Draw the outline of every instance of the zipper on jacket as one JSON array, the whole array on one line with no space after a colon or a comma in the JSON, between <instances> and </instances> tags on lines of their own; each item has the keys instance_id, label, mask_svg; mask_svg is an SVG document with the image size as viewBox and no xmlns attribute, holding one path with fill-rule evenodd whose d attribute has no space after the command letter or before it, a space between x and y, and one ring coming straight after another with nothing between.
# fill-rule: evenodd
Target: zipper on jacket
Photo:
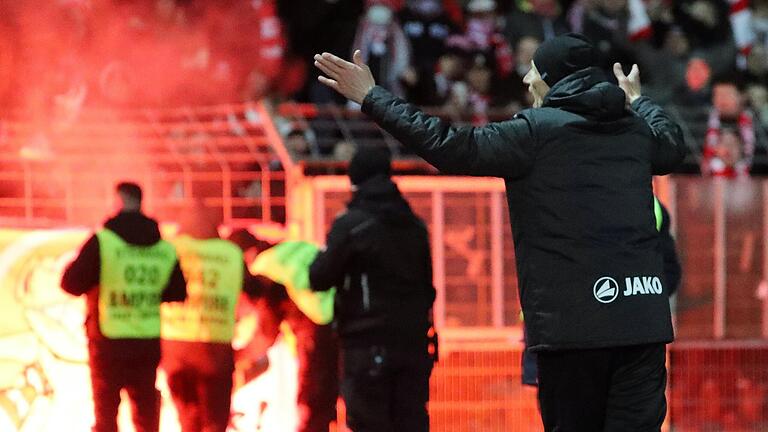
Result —
<instances>
[{"instance_id":1,"label":"zipper on jacket","mask_svg":"<svg viewBox=\"0 0 768 432\"><path fill-rule=\"evenodd\" d=\"M368 282L368 277L366 273L361 273L361 280L363 307L364 311L370 311L370 290Z\"/></svg>"},{"instance_id":2,"label":"zipper on jacket","mask_svg":"<svg viewBox=\"0 0 768 432\"><path fill-rule=\"evenodd\" d=\"M346 275L344 281L343 287L344 291L350 291L351 279L350 275Z\"/></svg>"}]
</instances>

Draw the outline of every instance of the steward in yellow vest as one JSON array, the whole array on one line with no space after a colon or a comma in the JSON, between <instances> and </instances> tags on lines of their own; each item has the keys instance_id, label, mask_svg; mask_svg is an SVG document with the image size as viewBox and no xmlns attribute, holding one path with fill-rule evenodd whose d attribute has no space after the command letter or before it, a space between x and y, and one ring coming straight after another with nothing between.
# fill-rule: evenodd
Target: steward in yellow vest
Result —
<instances>
[{"instance_id":1,"label":"steward in yellow vest","mask_svg":"<svg viewBox=\"0 0 768 432\"><path fill-rule=\"evenodd\" d=\"M162 343L163 353L162 366L166 373L169 387L179 415L182 432L225 432L229 422L231 394L233 384L234 356L232 345L235 323L235 309L241 293L253 294L254 279L246 269L242 251L234 243L218 238L215 218L207 208L196 206L181 225L181 234L170 241L176 249L187 284L188 297L184 303L169 304L162 307Z\"/></svg>"},{"instance_id":2,"label":"steward in yellow vest","mask_svg":"<svg viewBox=\"0 0 768 432\"><path fill-rule=\"evenodd\" d=\"M94 432L116 432L121 389L125 389L134 407L134 424L137 432L157 432L159 425L159 393L155 387L156 370L160 360L160 302L184 301L186 294L185 282L173 246L161 240L157 222L141 213L141 189L133 183L121 183L116 190L123 205L121 211L105 223L103 228L86 241L75 260L65 270L61 283L62 289L73 295L85 295L87 307L86 332L89 342L89 359L95 416Z\"/></svg>"},{"instance_id":3,"label":"steward in yellow vest","mask_svg":"<svg viewBox=\"0 0 768 432\"><path fill-rule=\"evenodd\" d=\"M235 308L243 287L243 281L245 272L242 252L236 245L226 240L215 238L199 239L186 235L181 235L171 241L178 254L182 269L187 280L188 296L186 302L162 305L162 340L175 341L230 344L233 338L235 322Z\"/></svg>"}]
</instances>

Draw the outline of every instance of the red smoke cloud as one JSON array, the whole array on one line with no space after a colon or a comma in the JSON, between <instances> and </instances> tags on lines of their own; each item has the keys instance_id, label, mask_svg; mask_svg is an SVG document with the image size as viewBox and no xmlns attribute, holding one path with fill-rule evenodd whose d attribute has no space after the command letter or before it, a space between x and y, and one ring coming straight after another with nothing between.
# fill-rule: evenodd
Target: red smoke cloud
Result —
<instances>
[{"instance_id":1,"label":"red smoke cloud","mask_svg":"<svg viewBox=\"0 0 768 432\"><path fill-rule=\"evenodd\" d=\"M175 140L184 152L203 151L208 135L185 126L178 131L162 132L147 131L147 121L135 108L200 106L257 99L283 83L284 35L272 0L0 0L0 187L0 216L24 216L25 186L39 202L55 202L48 207L32 209L34 217L62 218L61 201L70 194L75 206L87 213L70 215L71 220L90 221L103 218L102 203L116 181L127 179L142 181L153 175L161 176L166 168L153 158L151 137ZM104 130L103 125L117 125L121 130ZM155 190L154 194L166 196L176 192Z\"/></svg>"},{"instance_id":2,"label":"red smoke cloud","mask_svg":"<svg viewBox=\"0 0 768 432\"><path fill-rule=\"evenodd\" d=\"M12 2L0 2L0 105L21 107L38 113L58 103L119 106L158 106L201 105L257 98L266 92L281 69L284 41L273 0L174 1L170 0L64 0L52 1L16 0Z\"/></svg>"}]
</instances>

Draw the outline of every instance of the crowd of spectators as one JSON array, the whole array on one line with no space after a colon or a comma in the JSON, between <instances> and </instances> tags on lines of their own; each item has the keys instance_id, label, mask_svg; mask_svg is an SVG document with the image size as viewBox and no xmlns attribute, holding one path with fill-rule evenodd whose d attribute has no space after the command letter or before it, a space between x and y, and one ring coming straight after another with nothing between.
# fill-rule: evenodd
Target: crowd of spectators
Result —
<instances>
[{"instance_id":1,"label":"crowd of spectators","mask_svg":"<svg viewBox=\"0 0 768 432\"><path fill-rule=\"evenodd\" d=\"M348 58L353 49L361 49L379 84L417 104L440 109L443 113L463 115L478 125L494 118L503 118L531 104L521 79L528 69L533 54L542 40L571 31L581 32L591 39L599 50L601 64L608 69L617 60L628 68L636 62L640 67L645 93L661 103L674 106L676 112L704 112L699 123L706 124L703 134L691 134L692 145L700 151L698 162L703 174L730 177L749 175L756 147L765 146L765 130L768 125L768 1L714 0L518 0L505 2L490 0L340 0L313 2L317 11L316 38L306 26L294 33L294 21L284 16L289 52L306 64L307 80L303 89L292 96L295 100L317 104L344 103L314 80L317 73L309 64L312 53L326 51ZM324 17L340 14L344 11L360 16L356 20L323 24Z\"/></svg>"},{"instance_id":2,"label":"crowd of spectators","mask_svg":"<svg viewBox=\"0 0 768 432\"><path fill-rule=\"evenodd\" d=\"M327 51L348 58L353 49L360 49L378 83L413 102L477 124L505 117L531 104L522 78L538 45L549 37L571 31L582 32L597 45L602 66L639 64L645 93L662 104L673 105L681 112L710 111L703 114L706 132L693 138L701 153L700 168L706 174L736 177L750 173L756 150L764 147L768 111L768 0L268 0L59 0L51 2L22 0L0 3L0 107L21 106L41 122L72 118L87 104L117 106L202 105L272 97L279 100L344 106L345 101L315 80L318 72L311 63L313 53ZM283 128L303 156L344 156L346 149L319 148L304 123Z\"/></svg>"}]
</instances>

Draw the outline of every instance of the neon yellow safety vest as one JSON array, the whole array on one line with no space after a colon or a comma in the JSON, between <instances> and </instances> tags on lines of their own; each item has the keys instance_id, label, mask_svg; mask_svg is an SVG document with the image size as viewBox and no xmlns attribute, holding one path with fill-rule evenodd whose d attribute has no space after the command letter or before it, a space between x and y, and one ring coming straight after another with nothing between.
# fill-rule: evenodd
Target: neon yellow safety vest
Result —
<instances>
[{"instance_id":1,"label":"neon yellow safety vest","mask_svg":"<svg viewBox=\"0 0 768 432\"><path fill-rule=\"evenodd\" d=\"M160 337L160 302L163 290L167 285L176 262L176 255L172 245L162 240L150 246L137 246L128 243L111 230L103 229L96 234L99 243L100 257L99 324L101 332L105 337L113 339L137 338L144 339Z\"/></svg>"},{"instance_id":2,"label":"neon yellow safety vest","mask_svg":"<svg viewBox=\"0 0 768 432\"><path fill-rule=\"evenodd\" d=\"M654 211L656 226L657 231L661 231L662 226L663 222L663 214L662 210L661 205L657 198L654 195L653 199L654 205Z\"/></svg>"},{"instance_id":3,"label":"neon yellow safety vest","mask_svg":"<svg viewBox=\"0 0 768 432\"><path fill-rule=\"evenodd\" d=\"M243 287L244 260L241 249L232 242L219 239L196 239L186 235L182 235L172 240L178 254L180 265L187 281L187 300L182 303L167 303L162 305L162 338L166 340L211 343L231 343L234 333L236 304Z\"/></svg>"},{"instance_id":4,"label":"neon yellow safety vest","mask_svg":"<svg viewBox=\"0 0 768 432\"><path fill-rule=\"evenodd\" d=\"M333 318L334 299L336 288L332 288L327 291L311 291L309 280L309 268L319 251L318 247L311 243L303 241L285 241L259 254L250 267L250 271L255 275L262 275L285 286L287 292L290 298L305 315L316 324L323 325L330 323Z\"/></svg>"}]
</instances>

